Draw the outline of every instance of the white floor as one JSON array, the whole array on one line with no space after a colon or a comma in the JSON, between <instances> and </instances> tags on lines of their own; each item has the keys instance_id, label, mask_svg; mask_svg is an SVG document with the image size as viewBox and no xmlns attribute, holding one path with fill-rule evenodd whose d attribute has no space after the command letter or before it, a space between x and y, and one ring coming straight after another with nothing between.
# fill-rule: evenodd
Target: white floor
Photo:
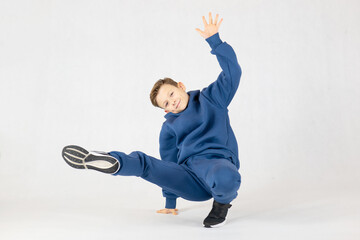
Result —
<instances>
[{"instance_id":1,"label":"white floor","mask_svg":"<svg viewBox=\"0 0 360 240\"><path fill-rule=\"evenodd\" d=\"M154 209L148 207L134 206L130 203L126 206L89 201L84 198L73 199L73 201L48 200L44 202L39 202L34 200L17 202L2 202L0 212L0 240L43 239L159 239L282 239L327 239L356 240L360 239L360 225L359 194L354 191L349 190L335 193L314 192L305 194L300 192L294 192L290 194L272 194L261 192L254 194L240 191L239 197L233 202L233 206L229 211L227 224L221 228L213 229L202 228L202 221L209 211L212 202L190 202L180 199L178 204L180 212L178 216L157 214Z\"/></svg>"}]
</instances>

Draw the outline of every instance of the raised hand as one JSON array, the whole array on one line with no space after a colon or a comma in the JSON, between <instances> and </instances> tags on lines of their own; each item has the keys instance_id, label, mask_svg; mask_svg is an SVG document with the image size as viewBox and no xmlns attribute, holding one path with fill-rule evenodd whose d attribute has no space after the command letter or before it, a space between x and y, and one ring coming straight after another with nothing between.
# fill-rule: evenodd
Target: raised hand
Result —
<instances>
[{"instance_id":1,"label":"raised hand","mask_svg":"<svg viewBox=\"0 0 360 240\"><path fill-rule=\"evenodd\" d=\"M212 16L210 11L209 13L209 23L207 23L205 18L204 16L202 17L204 25L204 30L202 31L198 28L194 29L197 31L198 31L201 36L205 38L211 37L213 35L217 33L220 26L223 20L223 17L218 23L218 20L219 14L216 14L215 21L213 22Z\"/></svg>"},{"instance_id":2,"label":"raised hand","mask_svg":"<svg viewBox=\"0 0 360 240\"><path fill-rule=\"evenodd\" d=\"M168 214L178 215L177 211L179 210L177 209L169 209L165 208L165 209L158 210L157 213Z\"/></svg>"}]
</instances>

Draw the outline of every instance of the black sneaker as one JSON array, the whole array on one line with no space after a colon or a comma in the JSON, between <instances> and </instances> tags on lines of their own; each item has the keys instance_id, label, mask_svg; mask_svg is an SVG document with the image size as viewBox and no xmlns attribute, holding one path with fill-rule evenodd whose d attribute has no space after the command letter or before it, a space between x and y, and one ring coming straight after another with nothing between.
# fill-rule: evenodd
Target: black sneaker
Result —
<instances>
[{"instance_id":1,"label":"black sneaker","mask_svg":"<svg viewBox=\"0 0 360 240\"><path fill-rule=\"evenodd\" d=\"M79 169L91 169L99 171L104 173L113 174L117 172L120 168L120 164L118 160L110 155L104 152L89 151L79 146L74 145L70 145L63 148L62 152L62 156L64 159L71 167Z\"/></svg>"},{"instance_id":2,"label":"black sneaker","mask_svg":"<svg viewBox=\"0 0 360 240\"><path fill-rule=\"evenodd\" d=\"M212 209L209 214L205 219L203 223L205 228L219 227L224 225L226 221L226 217L228 210L232 205L230 204L223 204L219 203L214 200Z\"/></svg>"}]
</instances>

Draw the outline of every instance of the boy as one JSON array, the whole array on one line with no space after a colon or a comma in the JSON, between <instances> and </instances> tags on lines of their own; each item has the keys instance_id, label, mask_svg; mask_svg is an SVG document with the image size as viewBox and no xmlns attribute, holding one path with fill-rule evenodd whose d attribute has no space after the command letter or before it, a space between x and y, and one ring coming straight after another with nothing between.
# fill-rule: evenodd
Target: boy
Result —
<instances>
[{"instance_id":1,"label":"boy","mask_svg":"<svg viewBox=\"0 0 360 240\"><path fill-rule=\"evenodd\" d=\"M156 82L150 94L152 104L165 110L166 114L160 135L160 150L161 160L152 157L138 151L128 154L113 151L109 153L99 152L89 152L81 147L73 145L64 147L62 154L65 161L74 168L91 169L114 175L131 176L138 176L161 187L166 201L166 208L156 212L166 214L171 213L177 216L176 201L178 197L193 201L203 201L214 198L213 207L203 223L205 227L218 227L225 223L228 210L231 206L230 202L237 197L237 191L240 186L240 180L237 142L230 125L227 107L230 103L239 85L241 74L241 69L237 61L236 55L231 46L219 38L218 30L223 19L218 22L218 13L214 22L209 12L209 24L203 15L204 31L196 29L209 44L223 71L219 75L217 80L201 91L197 90L186 92L185 86L182 82L177 83L169 78L162 79Z\"/></svg>"}]
</instances>

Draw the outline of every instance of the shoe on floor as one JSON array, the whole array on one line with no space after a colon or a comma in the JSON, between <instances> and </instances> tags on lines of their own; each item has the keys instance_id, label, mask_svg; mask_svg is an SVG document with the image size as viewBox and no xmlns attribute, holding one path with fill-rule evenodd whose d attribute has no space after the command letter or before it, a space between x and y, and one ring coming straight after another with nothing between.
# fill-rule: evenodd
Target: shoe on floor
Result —
<instances>
[{"instance_id":1,"label":"shoe on floor","mask_svg":"<svg viewBox=\"0 0 360 240\"><path fill-rule=\"evenodd\" d=\"M99 171L104 173L113 174L117 172L120 168L120 164L118 160L110 155L104 152L89 151L79 146L74 145L70 145L63 148L62 152L62 156L65 161L69 165L74 168L81 169L91 169Z\"/></svg>"},{"instance_id":2,"label":"shoe on floor","mask_svg":"<svg viewBox=\"0 0 360 240\"><path fill-rule=\"evenodd\" d=\"M208 228L219 227L224 225L226 221L226 217L228 210L232 205L230 204L223 204L219 203L214 200L212 209L209 214L204 220L203 225L204 223L204 227Z\"/></svg>"}]
</instances>

